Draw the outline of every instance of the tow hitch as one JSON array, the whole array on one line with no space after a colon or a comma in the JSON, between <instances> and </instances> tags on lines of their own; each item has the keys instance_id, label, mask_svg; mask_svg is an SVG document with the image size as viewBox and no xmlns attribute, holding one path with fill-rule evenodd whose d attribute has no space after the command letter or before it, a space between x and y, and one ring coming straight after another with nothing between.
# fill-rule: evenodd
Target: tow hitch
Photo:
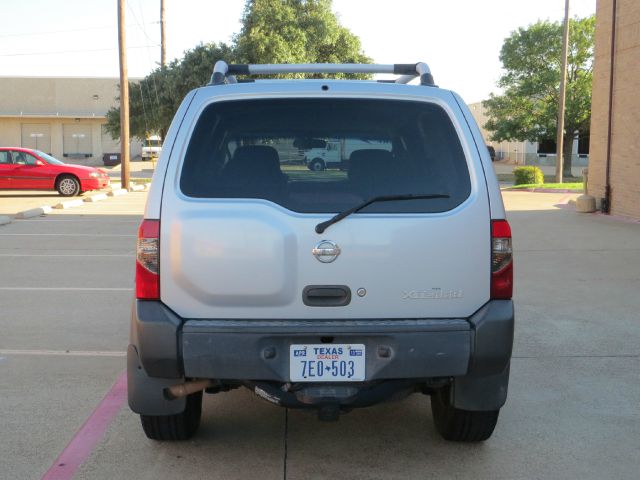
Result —
<instances>
[{"instance_id":1,"label":"tow hitch","mask_svg":"<svg viewBox=\"0 0 640 480\"><path fill-rule=\"evenodd\" d=\"M415 381L390 381L377 384L340 384L278 384L266 382L248 382L244 384L258 396L271 403L288 408L307 409L317 409L318 419L324 421L335 421L339 419L340 413L346 413L355 408L370 406L384 401L397 400L404 398L415 391Z\"/></svg>"}]
</instances>

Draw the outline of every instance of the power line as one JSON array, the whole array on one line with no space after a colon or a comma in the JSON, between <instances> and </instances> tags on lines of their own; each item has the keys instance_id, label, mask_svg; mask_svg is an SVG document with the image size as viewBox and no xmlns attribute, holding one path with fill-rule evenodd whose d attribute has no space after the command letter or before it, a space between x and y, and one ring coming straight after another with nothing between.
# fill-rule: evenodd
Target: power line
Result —
<instances>
[{"instance_id":1,"label":"power line","mask_svg":"<svg viewBox=\"0 0 640 480\"><path fill-rule=\"evenodd\" d=\"M88 27L72 29L59 30L43 31L33 32L19 33L1 34L0 38L19 37L36 36L65 33L69 33L89 31L102 30L110 29L114 29L117 27L114 25L107 26L100 26ZM158 24L159 22L150 22L149 25L154 24Z\"/></svg>"},{"instance_id":2,"label":"power line","mask_svg":"<svg viewBox=\"0 0 640 480\"><path fill-rule=\"evenodd\" d=\"M152 79L154 87L156 100L157 114L160 109L160 104L158 94L157 83L156 85L155 75L152 75ZM149 38L146 32L144 17L144 12L142 6L141 0L139 0L139 4L138 4L140 11L142 22L141 27L143 30L145 37ZM151 57L151 50L147 48L147 52L151 66L153 67L154 63ZM161 37L161 59L164 54L164 47L163 40ZM150 101L150 108L153 109L153 103L154 102ZM165 65L161 60L161 68ZM162 24L162 29L164 26ZM164 3L161 4L164 5Z\"/></svg>"},{"instance_id":3,"label":"power line","mask_svg":"<svg viewBox=\"0 0 640 480\"><path fill-rule=\"evenodd\" d=\"M37 52L12 53L10 54L0 54L0 57L30 56L47 55L63 54L74 53L87 53L105 51L111 51L118 50L118 48L101 48L97 49L91 49L71 50L59 51ZM153 47L161 47L157 44L155 45L148 45L132 46L128 46L127 49L139 49Z\"/></svg>"},{"instance_id":4,"label":"power line","mask_svg":"<svg viewBox=\"0 0 640 480\"><path fill-rule=\"evenodd\" d=\"M135 22L138 27L142 32L147 39L148 41L152 42L156 41L154 39L150 38L143 26L142 27L143 24L139 21L137 16L130 3L127 0L127 6L133 17ZM142 7L140 7L141 9L141 13L142 11Z\"/></svg>"},{"instance_id":5,"label":"power line","mask_svg":"<svg viewBox=\"0 0 640 480\"><path fill-rule=\"evenodd\" d=\"M154 42L147 33L145 26L144 11L141 3L139 0L138 5L140 12L140 17L142 21L140 22L131 4L128 1L127 4L134 18L136 24L143 33L146 38L151 42ZM160 105L155 75L151 76L155 92L156 102L156 117L160 110ZM145 131L149 133L144 101L144 95L141 84L139 84L145 122ZM150 113L153 117L154 106L153 103L153 99L151 95L149 95L149 105ZM152 71L154 68L154 62L152 61L151 50L147 48L147 52Z\"/></svg>"},{"instance_id":6,"label":"power line","mask_svg":"<svg viewBox=\"0 0 640 480\"><path fill-rule=\"evenodd\" d=\"M101 30L114 28L114 26L98 26L94 27L90 27L73 29L61 30L44 31L34 32L21 33L5 34L0 35L0 38L10 37L14 37L35 36L52 34L67 33L88 31L97 30Z\"/></svg>"},{"instance_id":7,"label":"power line","mask_svg":"<svg viewBox=\"0 0 640 480\"><path fill-rule=\"evenodd\" d=\"M139 81L138 86L140 90L141 99L143 112L143 116L145 127L145 133L149 132L147 117L144 99L144 95L141 82L140 83Z\"/></svg>"}]
</instances>

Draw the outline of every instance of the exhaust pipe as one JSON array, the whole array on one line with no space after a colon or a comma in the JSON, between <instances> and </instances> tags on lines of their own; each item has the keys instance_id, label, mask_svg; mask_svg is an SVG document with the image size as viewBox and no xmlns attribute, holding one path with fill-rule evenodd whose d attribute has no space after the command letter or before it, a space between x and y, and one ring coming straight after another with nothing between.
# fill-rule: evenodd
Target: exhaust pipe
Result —
<instances>
[{"instance_id":1,"label":"exhaust pipe","mask_svg":"<svg viewBox=\"0 0 640 480\"><path fill-rule=\"evenodd\" d=\"M167 399L172 400L182 398L202 390L213 385L215 383L211 380L204 379L200 380L189 381L182 384L176 385L164 389L164 394Z\"/></svg>"}]
</instances>

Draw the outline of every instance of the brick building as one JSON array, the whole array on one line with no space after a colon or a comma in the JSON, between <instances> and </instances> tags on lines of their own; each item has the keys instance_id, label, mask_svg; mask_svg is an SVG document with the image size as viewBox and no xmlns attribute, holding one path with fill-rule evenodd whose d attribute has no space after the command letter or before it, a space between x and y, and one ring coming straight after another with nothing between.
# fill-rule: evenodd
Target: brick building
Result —
<instances>
[{"instance_id":1,"label":"brick building","mask_svg":"<svg viewBox=\"0 0 640 480\"><path fill-rule=\"evenodd\" d=\"M640 2L636 0L597 0L595 55L591 128L589 179L588 183L589 193L597 199L598 206L606 209L608 204L610 213L640 219L640 96L638 92L640 85Z\"/></svg>"}]
</instances>

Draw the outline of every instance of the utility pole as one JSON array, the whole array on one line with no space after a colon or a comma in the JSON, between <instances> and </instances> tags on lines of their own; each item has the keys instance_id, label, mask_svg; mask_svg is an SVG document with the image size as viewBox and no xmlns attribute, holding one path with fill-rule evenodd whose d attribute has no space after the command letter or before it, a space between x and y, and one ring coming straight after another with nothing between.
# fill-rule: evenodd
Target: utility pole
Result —
<instances>
[{"instance_id":1,"label":"utility pole","mask_svg":"<svg viewBox=\"0 0 640 480\"><path fill-rule=\"evenodd\" d=\"M566 87L567 65L568 42L569 36L569 0L565 0L565 13L563 33L562 67L560 84L559 101L557 131L557 140L556 183L563 183L563 170L564 162L563 153L564 147L563 143L564 137L564 127L565 105Z\"/></svg>"},{"instance_id":2,"label":"utility pole","mask_svg":"<svg viewBox=\"0 0 640 480\"><path fill-rule=\"evenodd\" d=\"M124 4L125 0L118 0L118 30L119 52L120 78L121 93L120 98L120 124L121 160L121 188L129 190L129 164L130 150L129 146L130 142L129 133L129 97L128 78L126 56L125 8Z\"/></svg>"},{"instance_id":3,"label":"utility pole","mask_svg":"<svg viewBox=\"0 0 640 480\"><path fill-rule=\"evenodd\" d=\"M161 67L164 67L166 64L166 40L165 36L166 32L165 27L165 11L164 0L160 0L160 15L161 37Z\"/></svg>"}]
</instances>

